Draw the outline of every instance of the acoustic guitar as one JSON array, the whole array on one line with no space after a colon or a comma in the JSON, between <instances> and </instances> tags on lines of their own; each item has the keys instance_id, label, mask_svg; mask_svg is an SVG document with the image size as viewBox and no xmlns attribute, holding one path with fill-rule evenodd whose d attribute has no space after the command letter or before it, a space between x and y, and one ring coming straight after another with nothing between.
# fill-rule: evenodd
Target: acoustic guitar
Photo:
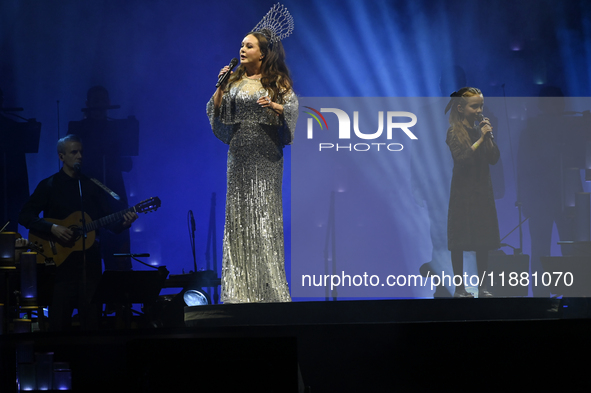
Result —
<instances>
[{"instance_id":1,"label":"acoustic guitar","mask_svg":"<svg viewBox=\"0 0 591 393\"><path fill-rule=\"evenodd\" d=\"M29 231L29 241L35 244L39 244L45 252L37 254L37 262L42 263L52 260L57 266L61 265L73 251L82 251L83 247L82 212L78 211L71 214L63 220L47 218L46 221L69 228L75 235L67 242L58 239L52 234L43 233L35 231ZM145 213L156 211L161 205L161 200L157 197L151 197L131 207L118 212L93 221L87 213L84 213L85 225L87 236L85 244L86 249L90 248L94 243L96 236L95 230L118 221L128 212Z\"/></svg>"}]
</instances>

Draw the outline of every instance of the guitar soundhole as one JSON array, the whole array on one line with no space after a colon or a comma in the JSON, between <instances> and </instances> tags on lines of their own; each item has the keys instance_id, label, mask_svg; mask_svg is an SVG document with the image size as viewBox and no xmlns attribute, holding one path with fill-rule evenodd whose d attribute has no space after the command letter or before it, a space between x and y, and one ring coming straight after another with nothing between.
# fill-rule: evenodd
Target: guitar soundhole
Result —
<instances>
[{"instance_id":1,"label":"guitar soundhole","mask_svg":"<svg viewBox=\"0 0 591 393\"><path fill-rule=\"evenodd\" d=\"M74 243L78 241L82 236L82 228L74 225L69 227L69 229L74 233L71 243Z\"/></svg>"}]
</instances>

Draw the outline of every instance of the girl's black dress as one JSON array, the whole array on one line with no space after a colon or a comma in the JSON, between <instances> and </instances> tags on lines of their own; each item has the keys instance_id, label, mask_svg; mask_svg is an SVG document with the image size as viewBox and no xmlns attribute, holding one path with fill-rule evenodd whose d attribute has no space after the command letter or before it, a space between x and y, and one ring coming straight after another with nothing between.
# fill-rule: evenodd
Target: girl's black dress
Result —
<instances>
[{"instance_id":1,"label":"girl's black dress","mask_svg":"<svg viewBox=\"0 0 591 393\"><path fill-rule=\"evenodd\" d=\"M495 165L501 156L498 147L494 141L492 147L488 146L488 142L484 142L474 151L468 146L461 144L450 127L447 133L446 142L450 149L454 163L453 174L451 185L448 215L448 250L474 251L479 250L494 250L500 248L500 241L497 215L489 167L489 165ZM481 133L479 128L466 128L471 140L471 145L480 138Z\"/></svg>"}]
</instances>

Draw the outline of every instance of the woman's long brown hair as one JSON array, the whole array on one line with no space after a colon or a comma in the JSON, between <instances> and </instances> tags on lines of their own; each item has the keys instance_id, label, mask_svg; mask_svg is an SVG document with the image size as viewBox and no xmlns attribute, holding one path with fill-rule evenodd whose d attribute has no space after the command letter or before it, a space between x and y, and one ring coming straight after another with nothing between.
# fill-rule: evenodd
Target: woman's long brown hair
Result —
<instances>
[{"instance_id":1,"label":"woman's long brown hair","mask_svg":"<svg viewBox=\"0 0 591 393\"><path fill-rule=\"evenodd\" d=\"M270 45L269 40L266 35L260 32L251 32L246 35L253 35L258 41L261 54L264 55L261 66L261 83L264 88L269 91L271 100L281 104L285 104L284 97L292 89L292 81L289 75L289 71L285 62L285 52L280 39ZM246 71L245 67L241 65L234 74L230 77L227 89L234 83L242 79Z\"/></svg>"}]
</instances>

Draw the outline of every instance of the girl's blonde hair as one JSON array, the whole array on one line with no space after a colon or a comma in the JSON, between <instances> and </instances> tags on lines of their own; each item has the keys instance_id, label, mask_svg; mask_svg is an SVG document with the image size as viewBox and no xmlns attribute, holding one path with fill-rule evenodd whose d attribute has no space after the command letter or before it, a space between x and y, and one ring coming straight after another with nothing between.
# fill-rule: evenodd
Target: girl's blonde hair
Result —
<instances>
[{"instance_id":1,"label":"girl's blonde hair","mask_svg":"<svg viewBox=\"0 0 591 393\"><path fill-rule=\"evenodd\" d=\"M471 142L470 138L463 124L464 116L458 109L458 105L465 107L467 103L466 98L476 96L482 95L482 92L478 88L472 87L465 87L451 94L451 99L447 106L446 105L445 114L450 110L449 122L452 129L452 133L456 136L460 143L470 146Z\"/></svg>"}]
</instances>

